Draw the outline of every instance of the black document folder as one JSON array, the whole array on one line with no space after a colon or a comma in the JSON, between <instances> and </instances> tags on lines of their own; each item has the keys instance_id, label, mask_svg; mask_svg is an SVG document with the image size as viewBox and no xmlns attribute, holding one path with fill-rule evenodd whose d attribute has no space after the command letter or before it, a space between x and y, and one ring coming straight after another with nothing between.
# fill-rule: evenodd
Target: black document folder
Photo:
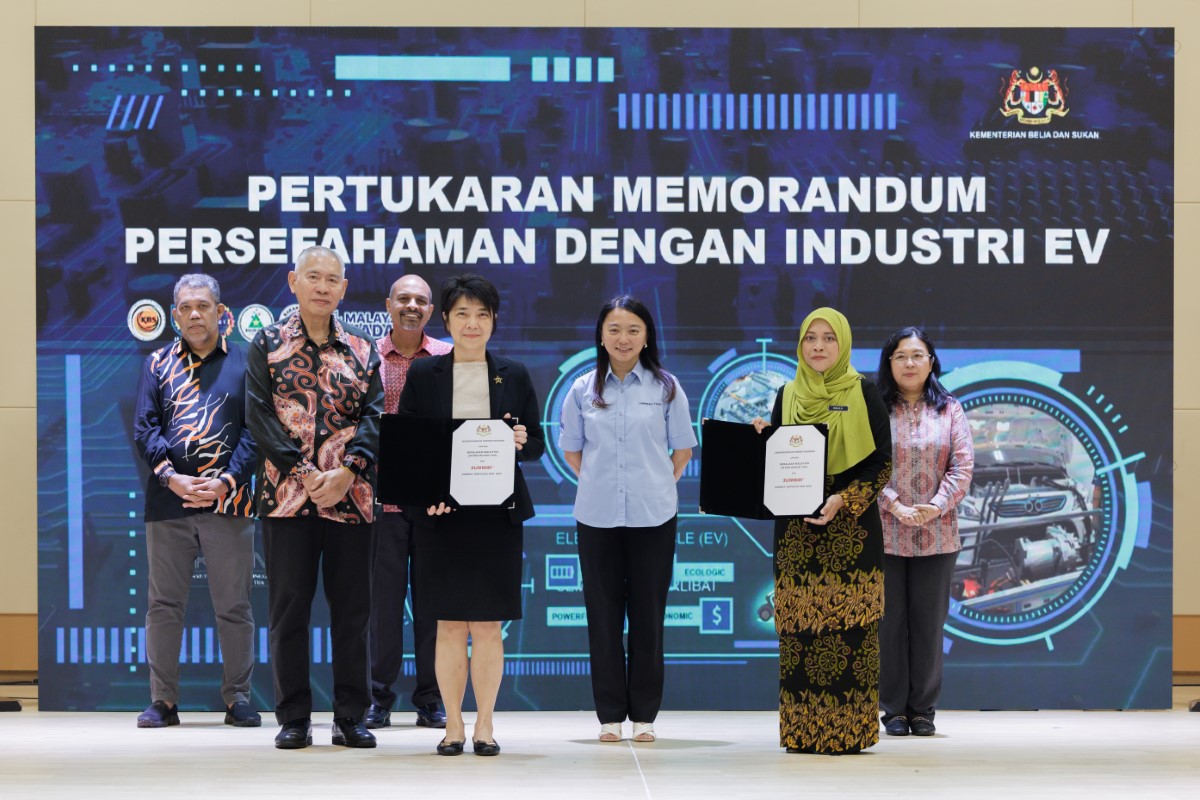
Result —
<instances>
[{"instance_id":1,"label":"black document folder","mask_svg":"<svg viewBox=\"0 0 1200 800\"><path fill-rule=\"evenodd\" d=\"M390 505L427 507L443 502L452 507L460 507L450 494L453 436L455 431L464 424L483 424L487 420L431 419L393 414L385 414L381 416L378 485L379 502ZM514 489L499 506L508 507L513 501ZM513 420L503 420L508 425L516 424Z\"/></svg>"},{"instance_id":2,"label":"black document folder","mask_svg":"<svg viewBox=\"0 0 1200 800\"><path fill-rule=\"evenodd\" d=\"M803 430L813 430L823 438L828 435L828 427L824 424L769 427L760 435L752 425L704 418L702 422L703 455L701 460L700 513L759 519L772 519L776 517L764 502L766 478L767 445L772 433L781 430L796 429L798 435ZM816 516L825 502L823 489L826 475L825 458L820 459L820 500L813 508L798 512L793 516Z\"/></svg>"}]
</instances>

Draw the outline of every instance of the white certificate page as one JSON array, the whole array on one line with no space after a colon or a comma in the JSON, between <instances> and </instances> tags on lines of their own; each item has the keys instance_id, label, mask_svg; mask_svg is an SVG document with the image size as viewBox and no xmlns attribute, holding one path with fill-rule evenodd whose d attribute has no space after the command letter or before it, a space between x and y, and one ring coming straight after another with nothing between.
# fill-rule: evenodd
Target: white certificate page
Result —
<instances>
[{"instance_id":1,"label":"white certificate page","mask_svg":"<svg viewBox=\"0 0 1200 800\"><path fill-rule=\"evenodd\" d=\"M453 433L452 444L450 495L459 506L500 506L514 493L516 454L513 431L503 420L469 420L462 423Z\"/></svg>"},{"instance_id":2,"label":"white certificate page","mask_svg":"<svg viewBox=\"0 0 1200 800\"><path fill-rule=\"evenodd\" d=\"M767 443L764 479L764 505L774 516L808 516L820 509L824 501L824 490L826 437L817 427L809 425L780 426L771 434Z\"/></svg>"}]
</instances>

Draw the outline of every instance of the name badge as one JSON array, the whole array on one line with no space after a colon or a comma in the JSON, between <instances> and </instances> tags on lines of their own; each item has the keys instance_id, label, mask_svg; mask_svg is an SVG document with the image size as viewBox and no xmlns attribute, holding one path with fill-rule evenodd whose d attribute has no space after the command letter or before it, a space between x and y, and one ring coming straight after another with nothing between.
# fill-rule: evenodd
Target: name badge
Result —
<instances>
[{"instance_id":1,"label":"name badge","mask_svg":"<svg viewBox=\"0 0 1200 800\"><path fill-rule=\"evenodd\" d=\"M848 406L844 405L831 405L827 408L831 411L844 412L848 411Z\"/></svg>"}]
</instances>

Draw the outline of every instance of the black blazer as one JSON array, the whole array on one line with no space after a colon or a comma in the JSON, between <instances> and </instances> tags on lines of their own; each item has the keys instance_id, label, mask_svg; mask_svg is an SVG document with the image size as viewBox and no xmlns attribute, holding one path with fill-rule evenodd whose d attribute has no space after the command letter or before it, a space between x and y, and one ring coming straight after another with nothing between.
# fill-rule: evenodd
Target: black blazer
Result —
<instances>
[{"instance_id":1,"label":"black blazer","mask_svg":"<svg viewBox=\"0 0 1200 800\"><path fill-rule=\"evenodd\" d=\"M533 384L524 365L488 352L486 356L490 393L491 417L499 419L506 413L518 418L527 428L529 438L517 455L518 462L540 460L545 448L544 435L540 425L540 412ZM417 359L411 364L399 402L398 414L435 419L451 419L453 406L453 371L454 357L452 352L446 355ZM510 514L514 523L534 517L534 506L518 463L515 486L515 504Z\"/></svg>"}]
</instances>

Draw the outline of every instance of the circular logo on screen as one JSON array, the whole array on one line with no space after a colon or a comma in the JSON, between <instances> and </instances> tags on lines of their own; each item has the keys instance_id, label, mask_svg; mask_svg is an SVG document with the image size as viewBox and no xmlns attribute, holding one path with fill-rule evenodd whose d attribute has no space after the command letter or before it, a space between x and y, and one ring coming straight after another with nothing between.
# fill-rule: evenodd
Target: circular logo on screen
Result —
<instances>
[{"instance_id":1,"label":"circular logo on screen","mask_svg":"<svg viewBox=\"0 0 1200 800\"><path fill-rule=\"evenodd\" d=\"M237 328L242 337L248 341L252 341L261 330L274 322L274 317L272 313L266 306L259 304L251 304L242 309L237 318Z\"/></svg>"},{"instance_id":2,"label":"circular logo on screen","mask_svg":"<svg viewBox=\"0 0 1200 800\"><path fill-rule=\"evenodd\" d=\"M235 322L232 310L227 307L225 311L218 320L219 333L222 338L227 338L233 331Z\"/></svg>"},{"instance_id":3,"label":"circular logo on screen","mask_svg":"<svg viewBox=\"0 0 1200 800\"><path fill-rule=\"evenodd\" d=\"M596 349L592 347L576 353L560 364L559 373L547 396L547 401L544 406L542 425L548 429L555 430L559 429L562 406L575 380L594 369L596 361ZM563 479L572 484L577 484L579 480L563 456L558 444L558 436L547 436L545 452L552 468ZM597 407L597 399L592 399L593 406Z\"/></svg>"},{"instance_id":4,"label":"circular logo on screen","mask_svg":"<svg viewBox=\"0 0 1200 800\"><path fill-rule=\"evenodd\" d=\"M166 325L166 315L161 305L152 299L142 299L132 304L127 317L127 324L130 331L136 338L142 341L151 341L158 338L164 330Z\"/></svg>"},{"instance_id":5,"label":"circular logo on screen","mask_svg":"<svg viewBox=\"0 0 1200 800\"><path fill-rule=\"evenodd\" d=\"M710 419L749 424L756 417L770 418L773 404L779 388L794 379L797 361L793 358L765 351L765 342L762 352L741 354L732 348L716 358L708 368L713 377L701 396L698 408L697 420ZM804 440L794 437L799 440L787 442L792 447L802 446Z\"/></svg>"},{"instance_id":6,"label":"circular logo on screen","mask_svg":"<svg viewBox=\"0 0 1200 800\"><path fill-rule=\"evenodd\" d=\"M995 361L961 367L943 377L944 386L955 392L970 422L975 458L972 483L958 509L961 549L954 565L947 632L956 637L990 645L1008 645L1047 640L1084 617L1125 567L1148 519L1140 507L1149 500L1148 487L1139 485L1134 469L1141 455L1127 456L1118 442L1119 418L1094 386L1079 395L1070 388L1078 380L1046 367L1025 362Z\"/></svg>"},{"instance_id":7,"label":"circular logo on screen","mask_svg":"<svg viewBox=\"0 0 1200 800\"><path fill-rule=\"evenodd\" d=\"M299 305L294 303L284 307L280 313L279 319L282 320L286 319L299 310Z\"/></svg>"}]
</instances>

